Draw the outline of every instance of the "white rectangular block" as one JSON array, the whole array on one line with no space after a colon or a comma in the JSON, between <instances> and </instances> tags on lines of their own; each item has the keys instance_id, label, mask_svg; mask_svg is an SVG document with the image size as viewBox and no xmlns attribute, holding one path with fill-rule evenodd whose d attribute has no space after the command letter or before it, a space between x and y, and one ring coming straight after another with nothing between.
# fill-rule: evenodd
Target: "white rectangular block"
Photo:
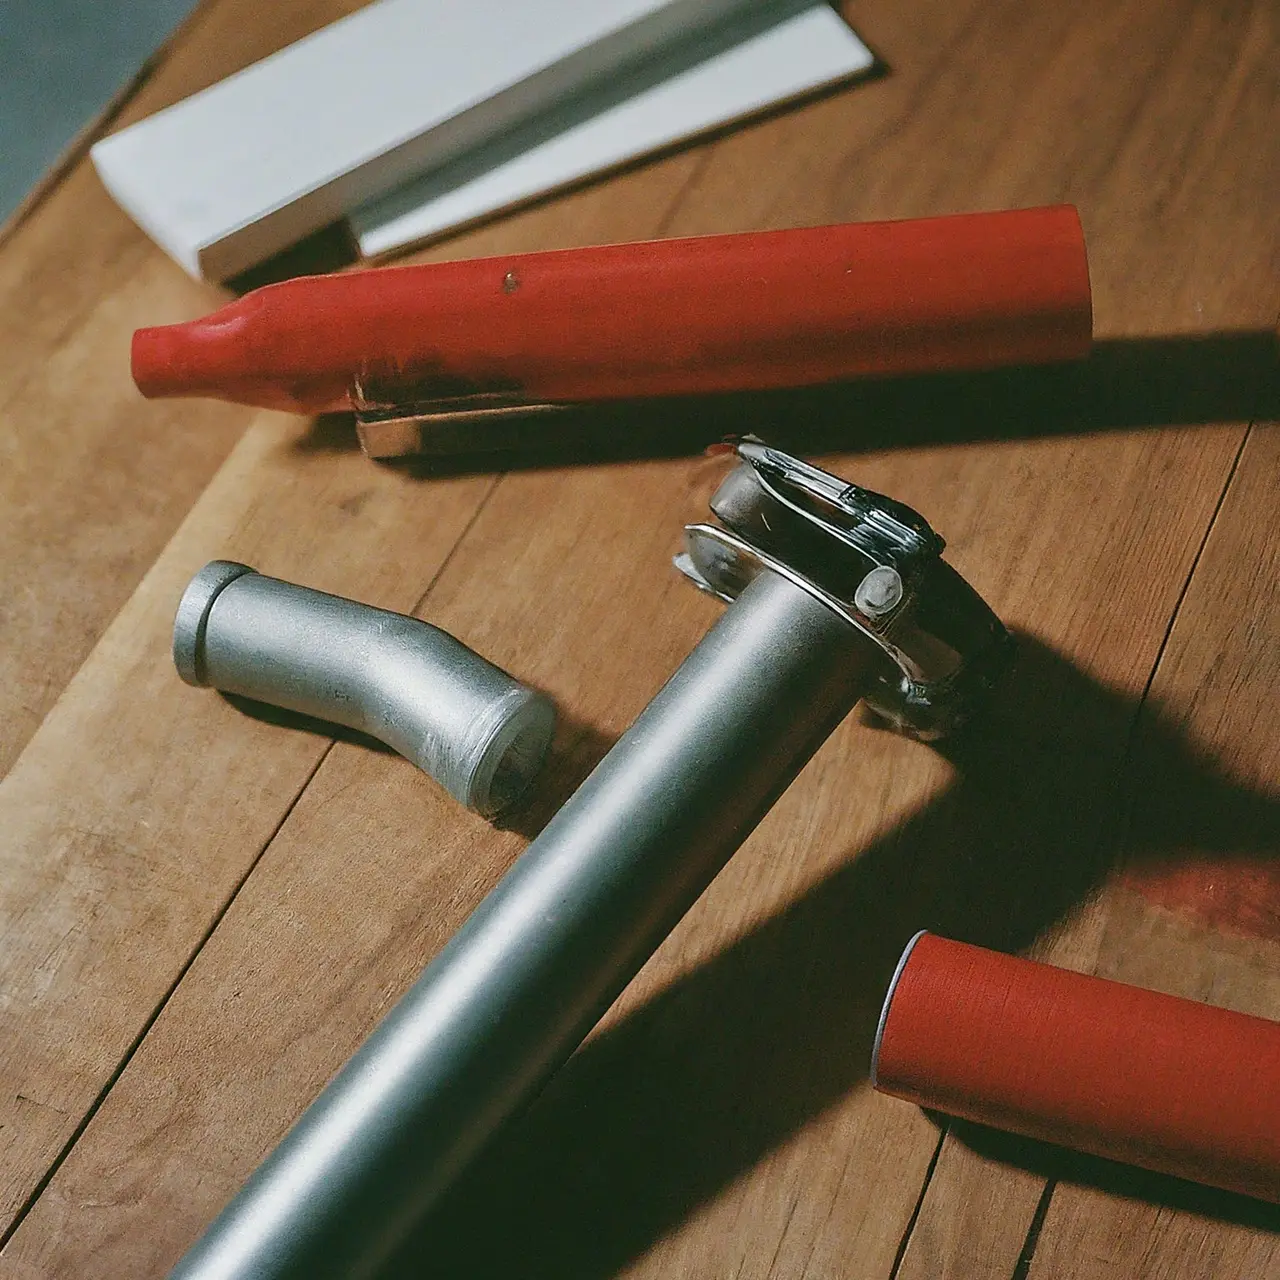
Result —
<instances>
[{"instance_id":1,"label":"white rectangular block","mask_svg":"<svg viewBox=\"0 0 1280 1280\"><path fill-rule=\"evenodd\" d=\"M868 49L828 5L819 4L762 29L759 20L738 40L728 28L719 40L671 50L645 68L644 73L564 103L557 112L474 151L454 162L354 211L349 220L362 255L373 256L388 253L775 105L868 70L875 60Z\"/></svg>"},{"instance_id":2,"label":"white rectangular block","mask_svg":"<svg viewBox=\"0 0 1280 1280\"><path fill-rule=\"evenodd\" d=\"M711 27L753 4L751 0L417 0L382 0L219 83L97 144L91 151L96 168L112 195L158 243L192 274L223 280L261 261L351 210L541 112L602 77Z\"/></svg>"}]
</instances>

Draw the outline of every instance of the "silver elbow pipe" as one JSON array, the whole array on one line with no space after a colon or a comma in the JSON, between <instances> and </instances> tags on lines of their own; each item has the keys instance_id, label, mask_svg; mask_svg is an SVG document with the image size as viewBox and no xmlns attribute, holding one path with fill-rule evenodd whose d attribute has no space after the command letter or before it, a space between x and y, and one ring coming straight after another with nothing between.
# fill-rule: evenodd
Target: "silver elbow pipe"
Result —
<instances>
[{"instance_id":1,"label":"silver elbow pipe","mask_svg":"<svg viewBox=\"0 0 1280 1280\"><path fill-rule=\"evenodd\" d=\"M549 748L556 718L550 699L520 683L439 628L416 619L268 577L233 561L212 561L195 575L182 597L175 620L173 652L178 672L188 684L212 687L360 731L385 743L439 782L457 801L492 818L515 801L538 773Z\"/></svg>"}]
</instances>

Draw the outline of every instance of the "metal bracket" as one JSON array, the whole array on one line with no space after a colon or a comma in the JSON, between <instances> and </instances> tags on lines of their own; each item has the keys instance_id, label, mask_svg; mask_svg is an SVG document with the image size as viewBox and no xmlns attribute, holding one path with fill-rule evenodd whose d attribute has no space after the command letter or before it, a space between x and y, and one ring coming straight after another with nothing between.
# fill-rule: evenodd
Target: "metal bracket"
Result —
<instances>
[{"instance_id":1,"label":"metal bracket","mask_svg":"<svg viewBox=\"0 0 1280 1280\"><path fill-rule=\"evenodd\" d=\"M945 736L965 721L1008 667L1013 639L989 607L940 556L945 543L915 511L891 499L859 487L751 438L736 444L741 463L724 481L709 504L721 523L686 526L686 550L674 563L696 586L731 602L751 580L766 570L786 577L832 609L876 646L883 660L882 670L865 699L876 712L904 732L924 740Z\"/></svg>"}]
</instances>

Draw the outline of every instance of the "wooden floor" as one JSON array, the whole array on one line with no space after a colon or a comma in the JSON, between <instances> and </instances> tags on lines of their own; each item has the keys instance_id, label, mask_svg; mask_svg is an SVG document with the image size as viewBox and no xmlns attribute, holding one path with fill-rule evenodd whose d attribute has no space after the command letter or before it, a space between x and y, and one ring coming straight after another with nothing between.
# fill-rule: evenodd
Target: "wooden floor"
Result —
<instances>
[{"instance_id":1,"label":"wooden floor","mask_svg":"<svg viewBox=\"0 0 1280 1280\"><path fill-rule=\"evenodd\" d=\"M869 1090L865 1073L875 1014L900 943L920 926L1240 1009L1280 1017L1280 395L1273 347L1280 302L1280 9L1273 0L862 0L849 15L884 63L867 81L460 236L421 256L455 257L607 241L1073 201L1089 237L1099 344L1082 370L911 384L760 409L750 425L820 446L840 473L916 505L948 538L951 559L1021 635L1021 665L982 733L938 751L850 719L829 742L541 1100L404 1254L396 1274L460 1277L1181 1278L1280 1276L1280 1209L939 1121ZM202 314L225 295L185 279L109 201L82 157L59 175L0 250L0 838L0 1277L162 1276L711 623L717 609L669 570L683 521L701 518L722 463L695 455L424 476L368 463L344 427L206 403L143 404L127 376L132 328ZM176 679L168 653L171 614L188 576L216 555L432 620L554 696L565 712L550 784L511 830L491 830L397 757L257 719ZM345 0L206 0L111 124L141 117L355 7Z\"/></svg>"}]
</instances>

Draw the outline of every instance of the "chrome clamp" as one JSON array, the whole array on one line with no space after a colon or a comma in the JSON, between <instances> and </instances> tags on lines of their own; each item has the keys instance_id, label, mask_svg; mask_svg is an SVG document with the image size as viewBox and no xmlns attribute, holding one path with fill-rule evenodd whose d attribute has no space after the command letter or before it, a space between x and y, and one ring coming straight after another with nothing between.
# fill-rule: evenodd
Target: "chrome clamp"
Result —
<instances>
[{"instance_id":1,"label":"chrome clamp","mask_svg":"<svg viewBox=\"0 0 1280 1280\"><path fill-rule=\"evenodd\" d=\"M808 591L866 636L882 654L882 668L863 698L875 712L901 731L927 741L956 730L982 702L1012 661L1013 639L988 605L941 556L945 543L919 514L905 505L844 480L750 437L735 443L740 462L712 497L710 507L720 523L685 526L685 552L675 558L676 567L700 588L730 603L757 575L770 570Z\"/></svg>"}]
</instances>

